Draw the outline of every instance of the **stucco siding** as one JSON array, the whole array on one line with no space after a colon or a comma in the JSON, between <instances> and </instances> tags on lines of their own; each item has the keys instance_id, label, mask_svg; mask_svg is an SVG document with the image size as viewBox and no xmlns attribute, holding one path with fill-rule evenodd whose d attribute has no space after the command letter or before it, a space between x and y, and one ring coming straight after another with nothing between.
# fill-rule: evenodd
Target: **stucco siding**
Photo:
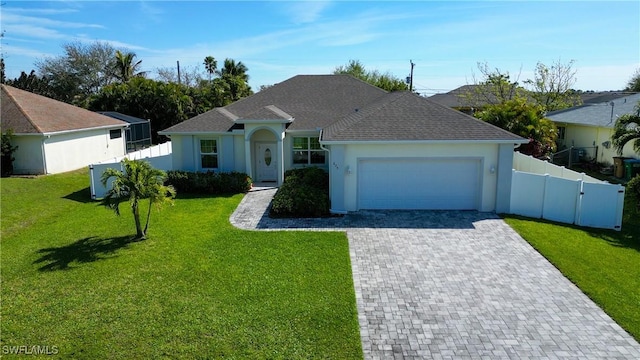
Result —
<instances>
[{"instance_id":1,"label":"stucco siding","mask_svg":"<svg viewBox=\"0 0 640 360\"><path fill-rule=\"evenodd\" d=\"M46 136L44 140L44 147L46 167L46 172L52 174L59 173L77 169L87 166L92 163L99 162L124 155L126 152L124 132L119 138L110 139L110 129L100 129Z\"/></svg>"},{"instance_id":2,"label":"stucco siding","mask_svg":"<svg viewBox=\"0 0 640 360\"><path fill-rule=\"evenodd\" d=\"M568 148L572 146L576 148L591 148L598 145L598 152L597 161L602 163L609 164L613 164L613 157L619 156L613 146L608 149L601 144L608 141L611 142L611 137L613 134L613 129L609 128L599 127L584 126L568 124L566 127L564 145ZM633 150L633 147L631 143L628 143L625 147L622 156L627 157L639 157Z\"/></svg>"},{"instance_id":3,"label":"stucco siding","mask_svg":"<svg viewBox=\"0 0 640 360\"><path fill-rule=\"evenodd\" d=\"M246 173L245 156L245 147L244 134L233 135L234 166L234 170L240 172Z\"/></svg>"},{"instance_id":4,"label":"stucco siding","mask_svg":"<svg viewBox=\"0 0 640 360\"><path fill-rule=\"evenodd\" d=\"M11 142L13 145L18 147L14 153L14 157L15 159L13 163L14 170L14 174L45 174L44 162L43 164L44 159L42 151L42 143L44 139L42 136L14 136Z\"/></svg>"},{"instance_id":5,"label":"stucco siding","mask_svg":"<svg viewBox=\"0 0 640 360\"><path fill-rule=\"evenodd\" d=\"M497 170L499 165L498 158L498 145L494 144L352 144L344 146L344 158L341 169L335 170L344 175L344 206L347 211L357 211L358 159L375 158L444 158L448 157L455 158L482 158L481 165L482 180L481 195L479 210L484 211L494 211L496 206L496 196L497 180L496 171L491 172L491 169ZM333 175L331 181L336 181L339 176ZM338 158L331 161L338 162ZM509 171L512 169L509 164Z\"/></svg>"}]
</instances>

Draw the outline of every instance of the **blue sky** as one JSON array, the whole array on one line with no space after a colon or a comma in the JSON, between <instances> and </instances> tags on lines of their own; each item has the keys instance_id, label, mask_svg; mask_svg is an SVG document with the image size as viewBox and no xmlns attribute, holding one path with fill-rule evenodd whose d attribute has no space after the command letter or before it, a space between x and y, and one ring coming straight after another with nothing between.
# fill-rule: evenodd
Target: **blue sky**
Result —
<instances>
[{"instance_id":1,"label":"blue sky","mask_svg":"<svg viewBox=\"0 0 640 360\"><path fill-rule=\"evenodd\" d=\"M414 61L414 87L425 96L447 91L469 83L480 76L476 63L482 62L522 80L532 78L537 61L548 64L573 60L577 75L576 90L621 90L640 64L640 1L469 1L300 1L296 2L274 1L251 2L247 1L68 1L46 2L5 0L1 9L2 49L9 78L34 69L34 60L62 54L62 44L75 41L92 42L97 40L109 42L115 47L134 51L152 78L158 68L175 67L178 60L182 68L202 67L204 56L213 55L221 64L225 57L241 61L248 67L251 88L277 83L297 74L328 74L351 59L361 61L368 70L380 70L404 79L410 73L410 60Z\"/></svg>"}]
</instances>

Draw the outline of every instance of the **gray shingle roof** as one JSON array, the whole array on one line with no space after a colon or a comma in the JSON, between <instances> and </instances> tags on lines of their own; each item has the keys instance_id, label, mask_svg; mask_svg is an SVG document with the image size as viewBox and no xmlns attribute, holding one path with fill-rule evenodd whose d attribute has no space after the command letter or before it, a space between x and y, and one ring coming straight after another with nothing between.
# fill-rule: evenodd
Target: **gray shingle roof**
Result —
<instances>
[{"instance_id":1,"label":"gray shingle roof","mask_svg":"<svg viewBox=\"0 0 640 360\"><path fill-rule=\"evenodd\" d=\"M348 116L326 128L323 134L323 140L328 141L431 141L454 140L509 141L521 142L522 138L511 133L455 110L409 92L390 93L378 102Z\"/></svg>"},{"instance_id":2,"label":"gray shingle roof","mask_svg":"<svg viewBox=\"0 0 640 360\"><path fill-rule=\"evenodd\" d=\"M205 132L225 132L238 127L243 121L286 120L294 118L287 130L309 130L324 129L323 139L337 141L404 140L488 140L521 142L522 138L445 106L408 92L390 93L348 75L299 75L222 108L215 109L178 124L161 132L165 134Z\"/></svg>"},{"instance_id":3,"label":"gray shingle roof","mask_svg":"<svg viewBox=\"0 0 640 360\"><path fill-rule=\"evenodd\" d=\"M598 103L591 103L571 108L548 113L546 117L557 123L573 124L611 128L613 127L617 118L622 115L634 113L635 107L640 99L640 93L629 95Z\"/></svg>"},{"instance_id":4,"label":"gray shingle roof","mask_svg":"<svg viewBox=\"0 0 640 360\"><path fill-rule=\"evenodd\" d=\"M262 112L264 108L272 104L295 119L288 129L293 130L312 130L329 125L356 108L365 106L388 92L347 75L298 75L241 100L223 107L225 111L245 120L258 113ZM221 117L218 110L214 109L162 131L164 133L196 132L207 131L228 131L233 124L230 118Z\"/></svg>"},{"instance_id":5,"label":"gray shingle roof","mask_svg":"<svg viewBox=\"0 0 640 360\"><path fill-rule=\"evenodd\" d=\"M1 113L0 117L2 129L12 129L15 134L34 134L51 133L107 127L125 127L128 123L62 102L3 84L1 88Z\"/></svg>"}]
</instances>

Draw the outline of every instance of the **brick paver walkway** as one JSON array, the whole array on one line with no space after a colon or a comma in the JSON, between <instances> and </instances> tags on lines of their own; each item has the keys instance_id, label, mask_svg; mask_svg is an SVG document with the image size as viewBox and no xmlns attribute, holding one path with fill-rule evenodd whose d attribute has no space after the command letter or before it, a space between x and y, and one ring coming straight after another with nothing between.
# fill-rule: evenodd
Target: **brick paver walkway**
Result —
<instances>
[{"instance_id":1,"label":"brick paver walkway","mask_svg":"<svg viewBox=\"0 0 640 360\"><path fill-rule=\"evenodd\" d=\"M365 211L327 219L269 219L265 210L276 189L267 189L248 193L230 219L235 226L246 229L275 230L289 229L308 230L344 230L348 235L363 350L367 359L640 359L640 345L503 221L493 214L473 212L437 211Z\"/></svg>"}]
</instances>

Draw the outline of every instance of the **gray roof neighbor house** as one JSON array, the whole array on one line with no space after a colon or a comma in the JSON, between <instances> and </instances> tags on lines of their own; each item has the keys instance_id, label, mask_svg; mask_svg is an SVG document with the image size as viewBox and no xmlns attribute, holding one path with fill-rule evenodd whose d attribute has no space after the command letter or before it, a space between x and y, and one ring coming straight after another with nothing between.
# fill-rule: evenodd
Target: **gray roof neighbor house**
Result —
<instances>
[{"instance_id":1,"label":"gray roof neighbor house","mask_svg":"<svg viewBox=\"0 0 640 360\"><path fill-rule=\"evenodd\" d=\"M590 126L613 128L615 121L620 115L633 113L635 108L640 100L640 93L627 93L622 96L611 95L598 98L605 101L597 102L591 102L578 106L548 113L546 117L557 123L576 124Z\"/></svg>"}]
</instances>

